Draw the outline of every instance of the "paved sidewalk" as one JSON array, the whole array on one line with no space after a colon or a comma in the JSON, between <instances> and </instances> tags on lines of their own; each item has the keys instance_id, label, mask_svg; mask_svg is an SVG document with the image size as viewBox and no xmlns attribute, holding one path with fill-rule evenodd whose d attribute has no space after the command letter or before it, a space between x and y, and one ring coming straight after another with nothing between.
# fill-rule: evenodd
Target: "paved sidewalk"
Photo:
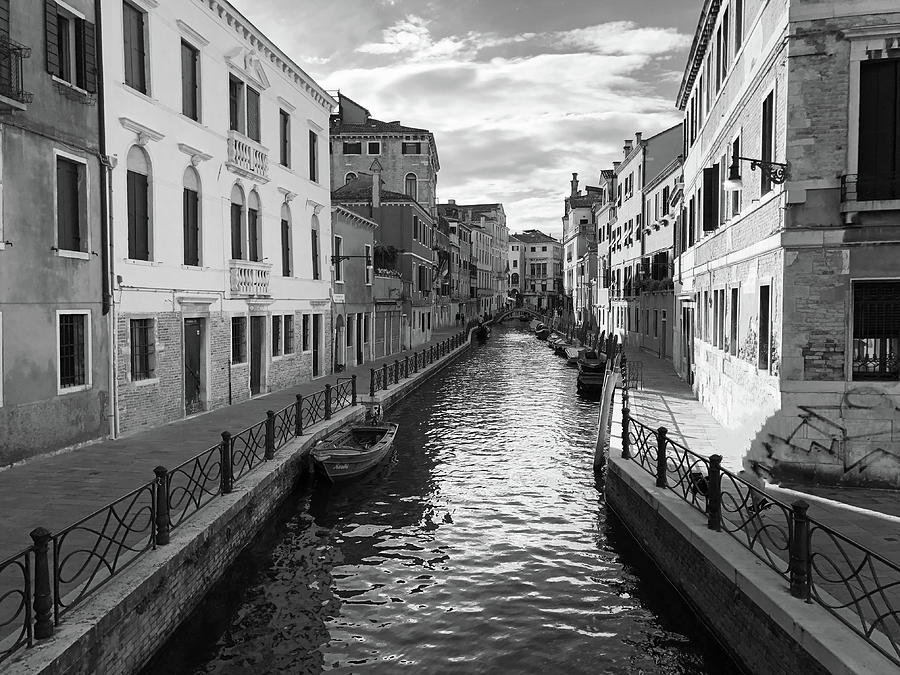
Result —
<instances>
[{"instance_id":1,"label":"paved sidewalk","mask_svg":"<svg viewBox=\"0 0 900 675\"><path fill-rule=\"evenodd\" d=\"M118 439L99 442L59 454L38 457L0 472L0 561L18 552L31 543L28 533L38 525L54 532L90 514L113 500L153 479L153 468L159 465L173 467L217 444L224 430L236 433L264 419L267 410L280 410L295 400L296 393L309 394L323 389L326 383L335 384L338 379L356 374L359 396L368 396L370 368L405 357L423 349L427 345L420 345L415 348L300 385ZM460 326L433 331L432 345L463 330Z\"/></svg>"},{"instance_id":2,"label":"paved sidewalk","mask_svg":"<svg viewBox=\"0 0 900 675\"><path fill-rule=\"evenodd\" d=\"M742 470L741 459L748 444L742 432L726 429L697 401L688 385L678 378L671 363L645 352L629 349L627 353L629 362L641 362L643 370L643 388L629 391L631 416L652 427L666 426L670 437L697 453L706 456L717 453L723 456L722 466L734 472ZM810 504L809 515L896 563L900 563L900 492L821 486L808 488L792 483L789 488L767 484L766 491L787 504L802 498Z\"/></svg>"}]
</instances>

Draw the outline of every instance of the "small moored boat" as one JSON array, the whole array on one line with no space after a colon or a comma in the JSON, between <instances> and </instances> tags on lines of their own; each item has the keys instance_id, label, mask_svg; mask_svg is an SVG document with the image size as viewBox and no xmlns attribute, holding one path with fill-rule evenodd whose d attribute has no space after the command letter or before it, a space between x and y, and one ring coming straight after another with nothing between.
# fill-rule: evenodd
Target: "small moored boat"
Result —
<instances>
[{"instance_id":1,"label":"small moored boat","mask_svg":"<svg viewBox=\"0 0 900 675\"><path fill-rule=\"evenodd\" d=\"M541 340L547 340L551 332L551 329L543 324L539 324L535 331L537 338Z\"/></svg>"},{"instance_id":2,"label":"small moored boat","mask_svg":"<svg viewBox=\"0 0 900 675\"><path fill-rule=\"evenodd\" d=\"M565 349L565 353L567 360L567 364L570 365L577 366L579 358L587 351L587 347L581 347L571 346Z\"/></svg>"},{"instance_id":3,"label":"small moored boat","mask_svg":"<svg viewBox=\"0 0 900 675\"><path fill-rule=\"evenodd\" d=\"M606 356L594 350L589 350L582 353L578 359L578 366L579 370L577 378L577 393L598 392L602 391L604 381L606 365Z\"/></svg>"},{"instance_id":4,"label":"small moored boat","mask_svg":"<svg viewBox=\"0 0 900 675\"><path fill-rule=\"evenodd\" d=\"M399 426L394 423L370 423L368 424L354 424L343 428L319 442L312 450L312 457L328 478L333 482L351 479L361 475L376 466L391 450Z\"/></svg>"}]
</instances>

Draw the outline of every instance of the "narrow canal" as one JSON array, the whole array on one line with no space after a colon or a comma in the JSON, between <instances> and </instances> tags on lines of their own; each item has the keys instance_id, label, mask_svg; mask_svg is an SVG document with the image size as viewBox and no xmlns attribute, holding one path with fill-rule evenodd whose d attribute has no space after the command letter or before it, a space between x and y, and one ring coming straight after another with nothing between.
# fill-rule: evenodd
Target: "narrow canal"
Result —
<instances>
[{"instance_id":1,"label":"narrow canal","mask_svg":"<svg viewBox=\"0 0 900 675\"><path fill-rule=\"evenodd\" d=\"M598 404L575 396L575 371L517 323L494 330L492 338L450 366L387 415L401 425L397 448L390 461L362 480L338 487L319 486L296 494L145 671L149 673L504 673L732 673L736 669L607 512L591 468Z\"/></svg>"}]
</instances>

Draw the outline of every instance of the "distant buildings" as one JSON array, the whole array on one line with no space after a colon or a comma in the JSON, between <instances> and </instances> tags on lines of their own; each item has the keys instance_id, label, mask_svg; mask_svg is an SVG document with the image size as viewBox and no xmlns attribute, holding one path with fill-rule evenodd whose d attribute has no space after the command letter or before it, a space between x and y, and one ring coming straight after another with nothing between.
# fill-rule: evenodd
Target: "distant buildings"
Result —
<instances>
[{"instance_id":1,"label":"distant buildings","mask_svg":"<svg viewBox=\"0 0 900 675\"><path fill-rule=\"evenodd\" d=\"M533 229L509 235L508 253L510 294L525 306L544 311L559 309L563 295L563 247L559 241L537 230Z\"/></svg>"},{"instance_id":2,"label":"distant buildings","mask_svg":"<svg viewBox=\"0 0 900 675\"><path fill-rule=\"evenodd\" d=\"M564 255L563 270L563 285L565 300L564 311L567 317L572 317L579 323L590 323L594 304L591 295L592 282L596 277L597 236L596 227L592 219L592 208L601 198L601 189L588 186L583 194L579 189L578 175L573 173L570 195L564 201L565 212L562 218Z\"/></svg>"}]
</instances>

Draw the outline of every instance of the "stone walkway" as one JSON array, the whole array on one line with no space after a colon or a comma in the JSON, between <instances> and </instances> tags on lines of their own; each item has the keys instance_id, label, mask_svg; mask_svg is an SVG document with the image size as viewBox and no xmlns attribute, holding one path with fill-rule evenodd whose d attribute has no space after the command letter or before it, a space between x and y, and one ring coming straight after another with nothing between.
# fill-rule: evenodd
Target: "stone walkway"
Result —
<instances>
[{"instance_id":1,"label":"stone walkway","mask_svg":"<svg viewBox=\"0 0 900 675\"><path fill-rule=\"evenodd\" d=\"M217 444L224 430L236 433L264 419L267 410L278 411L293 402L297 393L308 394L322 390L326 383L335 384L338 379L358 375L357 388L360 396L368 396L370 369L421 350L427 345L420 345L415 348L298 386L256 397L250 400L121 438L94 443L74 450L38 457L0 471L0 562L31 544L28 532L39 526L55 532L84 517L130 491L152 480L154 466L173 467ZM459 326L434 331L431 345L463 331Z\"/></svg>"}]
</instances>

